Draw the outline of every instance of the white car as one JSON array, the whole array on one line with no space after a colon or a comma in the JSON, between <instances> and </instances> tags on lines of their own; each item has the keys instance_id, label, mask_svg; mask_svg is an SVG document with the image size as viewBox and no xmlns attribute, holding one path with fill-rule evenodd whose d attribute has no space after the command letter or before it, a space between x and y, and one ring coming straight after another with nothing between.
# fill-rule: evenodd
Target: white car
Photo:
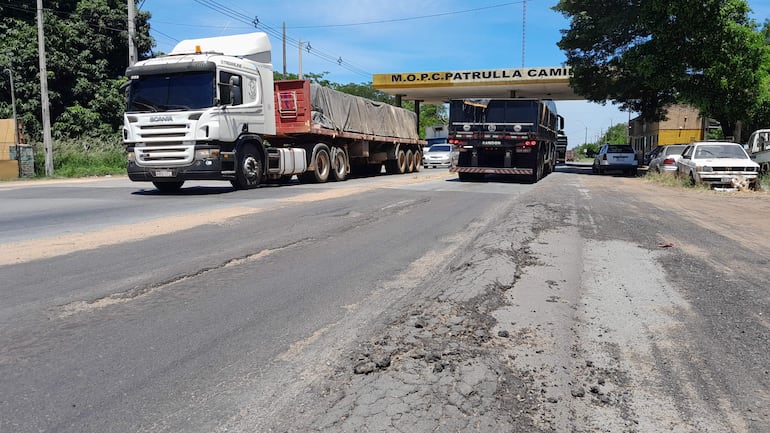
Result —
<instances>
[{"instance_id":1,"label":"white car","mask_svg":"<svg viewBox=\"0 0 770 433\"><path fill-rule=\"evenodd\" d=\"M760 165L751 160L742 146L736 143L724 142L695 142L687 147L683 152L681 157L677 162L677 174L690 179L691 184L703 183L715 187L735 188L740 185L744 184L755 190Z\"/></svg>"},{"instance_id":2,"label":"white car","mask_svg":"<svg viewBox=\"0 0 770 433\"><path fill-rule=\"evenodd\" d=\"M660 173L676 173L677 169L677 162L687 145L665 145L660 148L655 157L650 160L648 167L648 171Z\"/></svg>"},{"instance_id":3,"label":"white car","mask_svg":"<svg viewBox=\"0 0 770 433\"><path fill-rule=\"evenodd\" d=\"M604 144L595 156L592 168L593 173L603 174L604 172L612 170L619 170L626 174L636 175L638 168L638 160L636 154L630 145L614 144Z\"/></svg>"},{"instance_id":4,"label":"white car","mask_svg":"<svg viewBox=\"0 0 770 433\"><path fill-rule=\"evenodd\" d=\"M423 154L423 165L425 168L444 167L450 167L454 151L452 144L444 143L438 143L431 146L427 152Z\"/></svg>"}]
</instances>

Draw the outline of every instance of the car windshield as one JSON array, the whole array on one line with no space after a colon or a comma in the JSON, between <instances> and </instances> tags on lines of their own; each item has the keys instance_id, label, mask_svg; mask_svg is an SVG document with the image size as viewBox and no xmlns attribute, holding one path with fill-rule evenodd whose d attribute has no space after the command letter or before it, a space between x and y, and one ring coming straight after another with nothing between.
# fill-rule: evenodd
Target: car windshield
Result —
<instances>
[{"instance_id":1,"label":"car windshield","mask_svg":"<svg viewBox=\"0 0 770 433\"><path fill-rule=\"evenodd\" d=\"M610 145L609 147L608 145L607 153L634 153L634 152L630 146L626 145Z\"/></svg>"},{"instance_id":2,"label":"car windshield","mask_svg":"<svg viewBox=\"0 0 770 433\"><path fill-rule=\"evenodd\" d=\"M734 158L747 159L747 156L741 147L736 145L702 145L697 148L694 155L695 158L707 159L712 158Z\"/></svg>"},{"instance_id":3,"label":"car windshield","mask_svg":"<svg viewBox=\"0 0 770 433\"><path fill-rule=\"evenodd\" d=\"M451 150L451 145L434 145L430 147L429 152L450 152Z\"/></svg>"}]
</instances>

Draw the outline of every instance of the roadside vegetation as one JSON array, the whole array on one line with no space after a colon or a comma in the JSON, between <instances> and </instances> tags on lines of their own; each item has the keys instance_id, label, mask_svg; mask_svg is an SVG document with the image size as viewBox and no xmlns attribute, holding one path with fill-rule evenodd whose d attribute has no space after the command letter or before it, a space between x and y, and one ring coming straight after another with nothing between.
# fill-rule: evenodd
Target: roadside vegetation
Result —
<instances>
[{"instance_id":1,"label":"roadside vegetation","mask_svg":"<svg viewBox=\"0 0 770 433\"><path fill-rule=\"evenodd\" d=\"M54 177L79 177L126 174L126 155L123 144L118 135L103 138L61 139L52 141ZM35 143L35 178L45 178L45 151L42 143Z\"/></svg>"}]
</instances>

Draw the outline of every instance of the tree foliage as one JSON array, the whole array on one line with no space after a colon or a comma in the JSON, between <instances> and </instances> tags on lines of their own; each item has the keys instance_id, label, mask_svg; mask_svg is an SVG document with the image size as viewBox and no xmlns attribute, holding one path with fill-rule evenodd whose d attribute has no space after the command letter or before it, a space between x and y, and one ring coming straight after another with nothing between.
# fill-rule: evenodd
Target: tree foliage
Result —
<instances>
[{"instance_id":1,"label":"tree foliage","mask_svg":"<svg viewBox=\"0 0 770 433\"><path fill-rule=\"evenodd\" d=\"M52 129L55 137L101 136L118 131L122 121L123 99L119 89L128 61L127 3L121 0L46 0L43 17L45 38L46 64ZM33 1L0 0L0 60L5 68L13 68L18 115L29 136L39 137L41 128L40 84L36 9ZM149 35L149 13L139 12L136 17L137 36L134 41L141 58L149 54L154 42ZM7 79L0 82L0 117L10 117L10 86Z\"/></svg>"},{"instance_id":2,"label":"tree foliage","mask_svg":"<svg viewBox=\"0 0 770 433\"><path fill-rule=\"evenodd\" d=\"M562 31L562 38L558 45L567 53L567 63L574 71L572 83L578 93L595 102L617 101L625 109L636 111L647 121L664 120L667 106L681 102L693 104L705 114L718 120L729 135L737 121L749 122L765 110L768 99L768 75L770 71L770 49L765 36L748 16L749 9L745 0L653 0L646 1L603 0L561 0L554 8L570 20L570 28Z\"/></svg>"}]
</instances>

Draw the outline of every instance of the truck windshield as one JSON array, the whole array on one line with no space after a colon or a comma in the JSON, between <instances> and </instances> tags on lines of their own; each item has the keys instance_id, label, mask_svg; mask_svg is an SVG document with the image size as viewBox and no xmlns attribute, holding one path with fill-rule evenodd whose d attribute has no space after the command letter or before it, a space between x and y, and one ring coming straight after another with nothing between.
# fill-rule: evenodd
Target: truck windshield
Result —
<instances>
[{"instance_id":1,"label":"truck windshield","mask_svg":"<svg viewBox=\"0 0 770 433\"><path fill-rule=\"evenodd\" d=\"M177 111L208 108L214 105L215 92L214 73L206 71L202 72L153 75L142 76L131 81L129 93L127 112L154 112Z\"/></svg>"}]
</instances>

